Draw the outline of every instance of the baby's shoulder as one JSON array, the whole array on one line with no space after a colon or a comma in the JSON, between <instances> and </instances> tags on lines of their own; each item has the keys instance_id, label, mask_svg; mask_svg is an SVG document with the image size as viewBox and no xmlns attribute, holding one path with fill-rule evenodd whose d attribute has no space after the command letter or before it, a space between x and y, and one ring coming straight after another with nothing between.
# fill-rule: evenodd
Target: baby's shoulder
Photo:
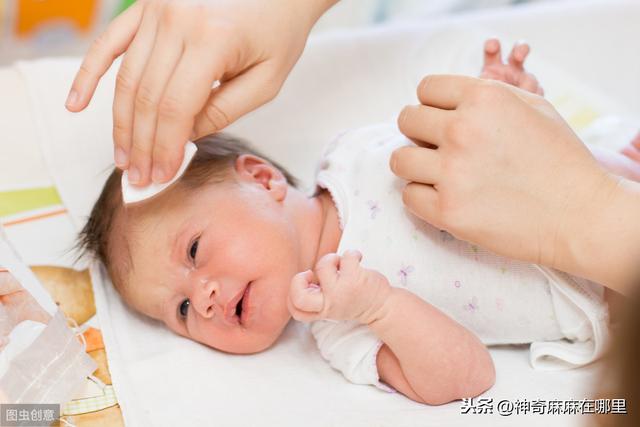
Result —
<instances>
[{"instance_id":1,"label":"baby's shoulder","mask_svg":"<svg viewBox=\"0 0 640 427\"><path fill-rule=\"evenodd\" d=\"M396 125L391 123L380 123L346 130L337 135L325 148L323 157L338 157L343 159L352 158L350 159L361 161L370 156L390 155L391 151L398 147L412 143L399 132Z\"/></svg>"}]
</instances>

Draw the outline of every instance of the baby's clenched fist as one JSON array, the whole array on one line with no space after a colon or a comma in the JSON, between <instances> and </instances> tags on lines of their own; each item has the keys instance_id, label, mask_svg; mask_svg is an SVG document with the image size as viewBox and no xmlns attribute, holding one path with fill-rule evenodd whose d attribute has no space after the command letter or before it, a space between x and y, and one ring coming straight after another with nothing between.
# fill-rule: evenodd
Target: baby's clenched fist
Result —
<instances>
[{"instance_id":1,"label":"baby's clenched fist","mask_svg":"<svg viewBox=\"0 0 640 427\"><path fill-rule=\"evenodd\" d=\"M347 251L341 256L333 253L325 255L319 260L314 269L296 274L292 280L287 302L289 311L296 320L307 322L326 319L338 321L345 320L355 320L364 324L368 324L377 319L392 289L386 277L376 271L363 268L360 264L362 256L358 251Z\"/></svg>"}]
</instances>

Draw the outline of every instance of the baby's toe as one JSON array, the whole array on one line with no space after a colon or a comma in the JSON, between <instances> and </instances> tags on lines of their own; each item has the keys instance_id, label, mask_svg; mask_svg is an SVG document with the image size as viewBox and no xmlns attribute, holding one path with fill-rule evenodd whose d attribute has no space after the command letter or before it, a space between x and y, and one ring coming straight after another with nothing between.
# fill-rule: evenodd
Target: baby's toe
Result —
<instances>
[{"instance_id":1,"label":"baby's toe","mask_svg":"<svg viewBox=\"0 0 640 427\"><path fill-rule=\"evenodd\" d=\"M484 45L484 65L487 66L494 65L502 63L501 52L501 46L499 40L495 38L491 38L486 41Z\"/></svg>"},{"instance_id":2,"label":"baby's toe","mask_svg":"<svg viewBox=\"0 0 640 427\"><path fill-rule=\"evenodd\" d=\"M631 145L637 149L640 150L640 132L638 132L631 142Z\"/></svg>"},{"instance_id":3,"label":"baby's toe","mask_svg":"<svg viewBox=\"0 0 640 427\"><path fill-rule=\"evenodd\" d=\"M530 51L530 47L527 43L523 42L517 42L514 46L510 54L509 59L509 64L513 66L518 68L522 68L525 60L528 55Z\"/></svg>"},{"instance_id":4,"label":"baby's toe","mask_svg":"<svg viewBox=\"0 0 640 427\"><path fill-rule=\"evenodd\" d=\"M640 163L640 147L632 142L633 143L623 148L621 151L622 154L635 161ZM636 139L638 139L637 136Z\"/></svg>"},{"instance_id":5,"label":"baby's toe","mask_svg":"<svg viewBox=\"0 0 640 427\"><path fill-rule=\"evenodd\" d=\"M521 79L519 86L520 88L532 93L537 94L541 94L539 91L540 87L536 77L531 74L526 73Z\"/></svg>"}]
</instances>

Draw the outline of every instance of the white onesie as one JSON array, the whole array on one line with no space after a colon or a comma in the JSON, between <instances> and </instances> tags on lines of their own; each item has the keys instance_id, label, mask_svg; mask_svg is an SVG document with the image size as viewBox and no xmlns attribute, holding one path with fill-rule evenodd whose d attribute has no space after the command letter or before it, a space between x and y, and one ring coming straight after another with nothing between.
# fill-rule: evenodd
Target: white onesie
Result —
<instances>
[{"instance_id":1,"label":"white onesie","mask_svg":"<svg viewBox=\"0 0 640 427\"><path fill-rule=\"evenodd\" d=\"M318 187L329 190L337 209L343 234L338 247L339 255L348 249L357 249L363 254L362 265L383 273L393 286L406 288L436 307L472 331L487 345L530 343L530 362L536 368L556 369L584 365L599 357L608 338L608 308L603 299L603 288L590 282L533 265L500 257L474 245L458 240L418 219L406 210L402 203L402 190L406 182L394 176L389 167L389 158L394 149L412 143L388 123L345 132L329 144L319 165L316 180ZM376 355L382 343L367 326L351 322L317 321L310 326L323 357L349 380L359 384L372 384L384 390L391 390L379 381L376 365Z\"/></svg>"}]
</instances>

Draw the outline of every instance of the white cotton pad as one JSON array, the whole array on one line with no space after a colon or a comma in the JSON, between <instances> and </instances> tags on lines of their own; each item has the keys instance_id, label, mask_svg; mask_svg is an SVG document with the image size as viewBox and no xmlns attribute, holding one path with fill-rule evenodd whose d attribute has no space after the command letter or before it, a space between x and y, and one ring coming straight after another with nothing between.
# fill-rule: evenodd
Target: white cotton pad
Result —
<instances>
[{"instance_id":1,"label":"white cotton pad","mask_svg":"<svg viewBox=\"0 0 640 427\"><path fill-rule=\"evenodd\" d=\"M135 186L130 183L128 179L128 171L124 171L121 180L123 198L124 204L135 203L150 198L158 194L178 180L183 174L193 158L197 150L197 145L189 141L185 146L183 160L175 176L170 181L161 184L153 183L143 187Z\"/></svg>"}]
</instances>

